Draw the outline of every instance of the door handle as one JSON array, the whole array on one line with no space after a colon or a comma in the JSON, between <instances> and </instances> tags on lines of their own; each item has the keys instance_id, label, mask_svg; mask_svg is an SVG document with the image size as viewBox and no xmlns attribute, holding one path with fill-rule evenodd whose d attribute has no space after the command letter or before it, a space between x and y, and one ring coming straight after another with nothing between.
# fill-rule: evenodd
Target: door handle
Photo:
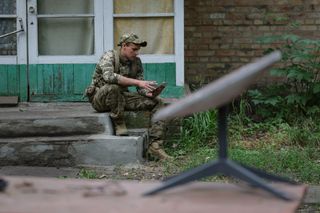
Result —
<instances>
[{"instance_id":1,"label":"door handle","mask_svg":"<svg viewBox=\"0 0 320 213\"><path fill-rule=\"evenodd\" d=\"M20 32L24 31L23 23L22 18L18 18L19 23L20 25L20 29L12 32L8 33L5 34L0 36L0 38L3 38L11 35L16 34Z\"/></svg>"},{"instance_id":2,"label":"door handle","mask_svg":"<svg viewBox=\"0 0 320 213\"><path fill-rule=\"evenodd\" d=\"M29 13L34 14L35 12L35 7L33 6L31 6L28 8L29 12Z\"/></svg>"}]
</instances>

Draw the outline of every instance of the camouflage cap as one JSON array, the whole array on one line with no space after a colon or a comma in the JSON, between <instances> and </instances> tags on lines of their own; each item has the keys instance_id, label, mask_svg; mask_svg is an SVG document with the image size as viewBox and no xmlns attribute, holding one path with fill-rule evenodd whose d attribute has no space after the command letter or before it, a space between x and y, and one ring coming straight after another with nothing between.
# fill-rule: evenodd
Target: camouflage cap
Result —
<instances>
[{"instance_id":1,"label":"camouflage cap","mask_svg":"<svg viewBox=\"0 0 320 213\"><path fill-rule=\"evenodd\" d=\"M143 47L147 46L147 42L140 39L139 38L136 34L132 33L128 34L123 34L120 38L120 40L118 46L121 46L123 42L124 43L132 43L137 44Z\"/></svg>"}]
</instances>

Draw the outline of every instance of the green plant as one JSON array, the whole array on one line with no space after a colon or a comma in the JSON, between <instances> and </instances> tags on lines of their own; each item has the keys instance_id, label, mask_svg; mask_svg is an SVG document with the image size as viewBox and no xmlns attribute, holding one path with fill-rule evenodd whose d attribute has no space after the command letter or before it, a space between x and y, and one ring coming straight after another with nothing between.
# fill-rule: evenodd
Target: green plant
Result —
<instances>
[{"instance_id":1,"label":"green plant","mask_svg":"<svg viewBox=\"0 0 320 213\"><path fill-rule=\"evenodd\" d=\"M81 169L79 173L78 172L78 177L84 179L97 179L98 177L96 172L95 171L91 171L86 169Z\"/></svg>"},{"instance_id":2,"label":"green plant","mask_svg":"<svg viewBox=\"0 0 320 213\"><path fill-rule=\"evenodd\" d=\"M256 107L255 108L257 113L264 117L274 117L283 118L287 120L291 120L296 117L297 114L301 115L310 116L318 115L320 112L320 57L320 40L315 40L302 38L296 35L287 34L285 35L280 35L264 37L260 39L261 42L270 44L272 43L278 46L277 48L271 48L266 51L267 52L273 51L275 49L280 49L283 54L282 65L271 70L271 75L280 79L280 80L263 89L250 90L248 93Z\"/></svg>"},{"instance_id":3,"label":"green plant","mask_svg":"<svg viewBox=\"0 0 320 213\"><path fill-rule=\"evenodd\" d=\"M191 151L200 147L212 147L217 143L215 142L216 124L217 114L215 110L212 110L204 112L198 113L184 119L183 118L181 138L178 143L178 147L179 153L177 154L185 153Z\"/></svg>"}]
</instances>

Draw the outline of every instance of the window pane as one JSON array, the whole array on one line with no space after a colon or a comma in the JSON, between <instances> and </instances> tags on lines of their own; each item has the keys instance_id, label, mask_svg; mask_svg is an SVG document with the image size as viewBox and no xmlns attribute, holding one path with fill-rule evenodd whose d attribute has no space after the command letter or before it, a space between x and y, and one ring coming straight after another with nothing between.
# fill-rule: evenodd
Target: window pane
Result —
<instances>
[{"instance_id":1,"label":"window pane","mask_svg":"<svg viewBox=\"0 0 320 213\"><path fill-rule=\"evenodd\" d=\"M114 0L114 13L117 14L138 13L173 13L173 0L129 0L131 1L125 0Z\"/></svg>"},{"instance_id":2,"label":"window pane","mask_svg":"<svg viewBox=\"0 0 320 213\"><path fill-rule=\"evenodd\" d=\"M16 52L17 46L17 38L16 34L14 34L0 39L0 55L15 55L18 53ZM16 20L14 19L0 19L0 35L1 35L12 32L16 30Z\"/></svg>"},{"instance_id":3,"label":"window pane","mask_svg":"<svg viewBox=\"0 0 320 213\"><path fill-rule=\"evenodd\" d=\"M38 20L38 41L39 55L90 55L94 54L94 22L93 18L42 18Z\"/></svg>"},{"instance_id":4,"label":"window pane","mask_svg":"<svg viewBox=\"0 0 320 213\"><path fill-rule=\"evenodd\" d=\"M16 1L14 0L0 0L0 14L16 14Z\"/></svg>"},{"instance_id":5,"label":"window pane","mask_svg":"<svg viewBox=\"0 0 320 213\"><path fill-rule=\"evenodd\" d=\"M120 36L125 33L135 32L141 39L145 39L148 43L147 47L141 48L140 54L174 54L174 38L173 29L174 25L173 18L129 18L131 19L123 18L116 18L114 24L115 29L114 34L115 41L114 46L115 48L119 41Z\"/></svg>"},{"instance_id":6,"label":"window pane","mask_svg":"<svg viewBox=\"0 0 320 213\"><path fill-rule=\"evenodd\" d=\"M92 0L38 0L37 6L38 8L38 14L92 14L94 10L93 11L94 1Z\"/></svg>"}]
</instances>

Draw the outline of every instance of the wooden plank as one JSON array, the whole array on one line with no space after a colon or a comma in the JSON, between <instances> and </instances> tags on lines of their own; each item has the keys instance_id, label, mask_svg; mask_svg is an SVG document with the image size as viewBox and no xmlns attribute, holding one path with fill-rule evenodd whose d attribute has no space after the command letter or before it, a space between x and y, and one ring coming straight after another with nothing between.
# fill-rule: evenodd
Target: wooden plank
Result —
<instances>
[{"instance_id":1,"label":"wooden plank","mask_svg":"<svg viewBox=\"0 0 320 213\"><path fill-rule=\"evenodd\" d=\"M72 64L63 64L62 67L62 85L63 83L62 90L62 94L71 95L74 93L74 65Z\"/></svg>"},{"instance_id":2,"label":"wooden plank","mask_svg":"<svg viewBox=\"0 0 320 213\"><path fill-rule=\"evenodd\" d=\"M27 71L27 65L19 65L19 101L23 101L24 102L28 100L28 88Z\"/></svg>"},{"instance_id":3,"label":"wooden plank","mask_svg":"<svg viewBox=\"0 0 320 213\"><path fill-rule=\"evenodd\" d=\"M95 64L75 64L74 67L74 94L83 94L86 87L90 84L92 79L92 75L94 71Z\"/></svg>"},{"instance_id":4,"label":"wooden plank","mask_svg":"<svg viewBox=\"0 0 320 213\"><path fill-rule=\"evenodd\" d=\"M156 74L157 70L157 65L155 64L148 64L147 67L147 71L146 69L147 76L146 80L157 80L157 72Z\"/></svg>"},{"instance_id":5,"label":"wooden plank","mask_svg":"<svg viewBox=\"0 0 320 213\"><path fill-rule=\"evenodd\" d=\"M0 96L0 105L1 107L8 106L16 106L18 103L18 96Z\"/></svg>"},{"instance_id":6,"label":"wooden plank","mask_svg":"<svg viewBox=\"0 0 320 213\"><path fill-rule=\"evenodd\" d=\"M46 64L45 64L38 65L38 67L39 72L38 73L39 75L38 80L38 84L39 86L42 85L43 91L42 89L43 92L39 94L54 94L54 75L53 77L54 69L57 65Z\"/></svg>"},{"instance_id":7,"label":"wooden plank","mask_svg":"<svg viewBox=\"0 0 320 213\"><path fill-rule=\"evenodd\" d=\"M34 102L77 102L82 101L80 102L85 102L88 100L84 99L83 100L83 95L59 95L45 94L41 94L39 95L34 95L31 97L31 101Z\"/></svg>"},{"instance_id":8,"label":"wooden plank","mask_svg":"<svg viewBox=\"0 0 320 213\"><path fill-rule=\"evenodd\" d=\"M141 196L147 191L155 187L159 186L162 182L149 182L101 180L62 179L46 178L18 177L5 177L4 178L9 184L4 193L0 193L1 212L14 212L25 213L29 212L38 213L68 213L82 213L89 212L102 213L106 212L155 213L173 212L178 213L191 213L195 212L208 213L216 212L227 213L245 212L246 213L294 213L298 208L302 200L306 190L306 185L300 185L273 184L277 189L288 193L296 199L290 201L284 201L273 196L256 187L239 186L231 184L197 182L177 187L153 196Z\"/></svg>"},{"instance_id":9,"label":"wooden plank","mask_svg":"<svg viewBox=\"0 0 320 213\"><path fill-rule=\"evenodd\" d=\"M53 95L60 94L58 95L63 94L63 84L64 79L63 71L64 73L63 66L65 65L61 64L54 64L53 67Z\"/></svg>"},{"instance_id":10,"label":"wooden plank","mask_svg":"<svg viewBox=\"0 0 320 213\"><path fill-rule=\"evenodd\" d=\"M95 66L95 64L53 64L41 64L37 65L30 65L30 85L31 97L31 101L83 101L82 96L85 89L91 82ZM175 63L161 63L156 64L142 64L145 71L144 76L145 80L155 80L159 83L164 81L168 83L168 85L175 86ZM181 93L179 89L174 89L173 91L162 94L164 98L167 94L171 97L176 97Z\"/></svg>"},{"instance_id":11,"label":"wooden plank","mask_svg":"<svg viewBox=\"0 0 320 213\"><path fill-rule=\"evenodd\" d=\"M0 93L1 95L5 95L8 94L8 70L7 72L8 65L0 65Z\"/></svg>"},{"instance_id":12,"label":"wooden plank","mask_svg":"<svg viewBox=\"0 0 320 213\"><path fill-rule=\"evenodd\" d=\"M30 66L29 64L29 81L30 97L32 97L34 95L38 94L39 86L37 82L38 82L38 65L31 64ZM41 93L42 95L42 90Z\"/></svg>"},{"instance_id":13,"label":"wooden plank","mask_svg":"<svg viewBox=\"0 0 320 213\"><path fill-rule=\"evenodd\" d=\"M167 85L170 85L175 86L176 84L176 76L175 67L175 63L166 63L162 65L164 67L162 68L165 74L165 80L163 80L169 84Z\"/></svg>"},{"instance_id":14,"label":"wooden plank","mask_svg":"<svg viewBox=\"0 0 320 213\"><path fill-rule=\"evenodd\" d=\"M148 64L142 64L143 70L144 70L144 74L143 78L146 79L148 79L148 72L145 71L148 69Z\"/></svg>"},{"instance_id":15,"label":"wooden plank","mask_svg":"<svg viewBox=\"0 0 320 213\"><path fill-rule=\"evenodd\" d=\"M19 83L18 79L19 69L19 65L8 65L8 95L18 95L19 93Z\"/></svg>"},{"instance_id":16,"label":"wooden plank","mask_svg":"<svg viewBox=\"0 0 320 213\"><path fill-rule=\"evenodd\" d=\"M46 73L46 69L45 67L49 65L37 65L36 71L37 79L37 83L36 81L37 89L36 87L37 93L38 94L45 94L46 88L50 87L49 86L49 82L44 81L44 76L49 75Z\"/></svg>"},{"instance_id":17,"label":"wooden plank","mask_svg":"<svg viewBox=\"0 0 320 213\"><path fill-rule=\"evenodd\" d=\"M157 81L159 84L163 82L167 82L166 79L166 72L165 72L168 67L168 63L164 63L166 64L157 64L156 67L157 67L156 71Z\"/></svg>"}]
</instances>

